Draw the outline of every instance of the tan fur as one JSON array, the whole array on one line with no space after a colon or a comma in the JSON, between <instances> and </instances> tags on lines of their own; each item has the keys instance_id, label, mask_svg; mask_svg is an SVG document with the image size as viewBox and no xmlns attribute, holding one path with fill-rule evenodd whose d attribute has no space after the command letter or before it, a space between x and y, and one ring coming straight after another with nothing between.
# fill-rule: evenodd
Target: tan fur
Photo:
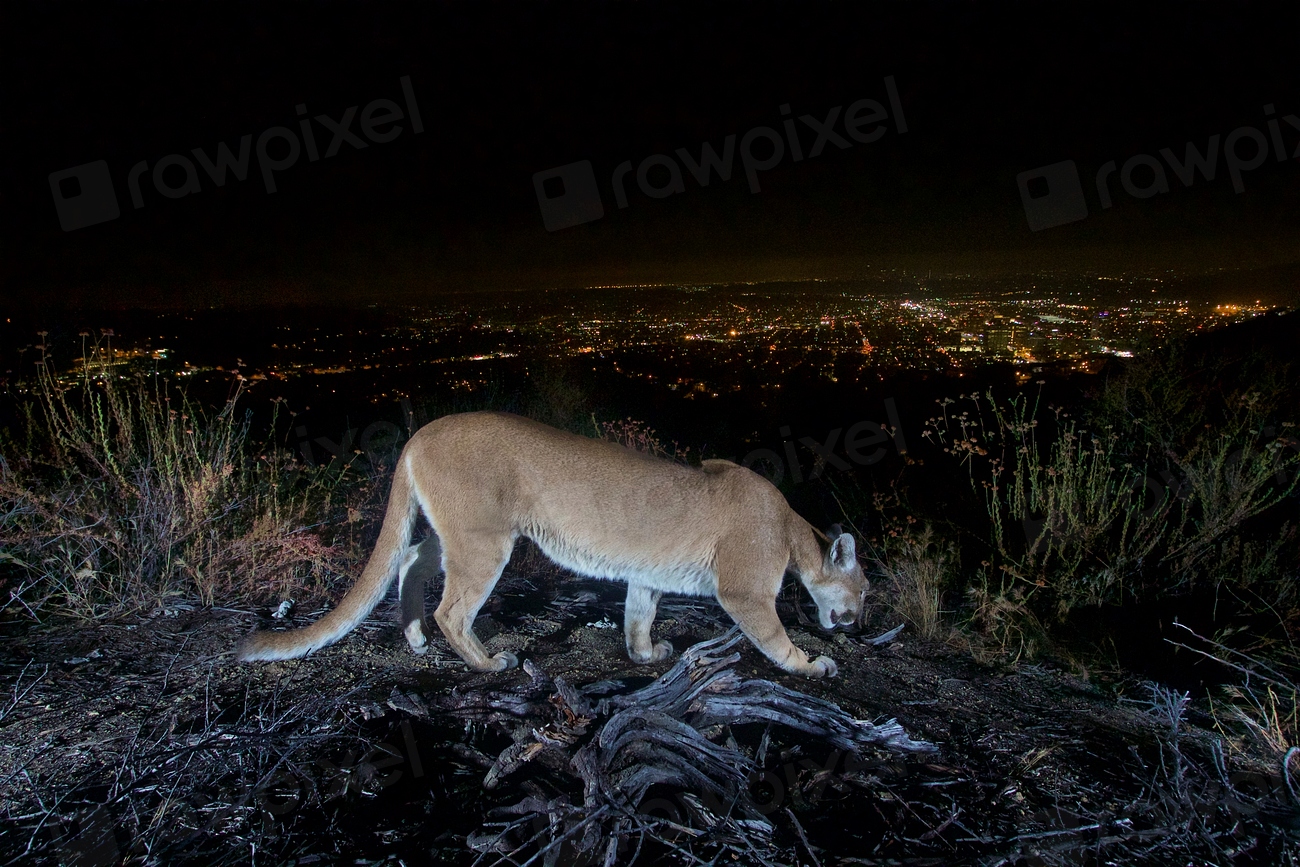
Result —
<instances>
[{"instance_id":1,"label":"tan fur","mask_svg":"<svg viewBox=\"0 0 1300 867\"><path fill-rule=\"evenodd\" d=\"M283 632L255 632L243 640L237 655L243 661L297 658L339 640L372 610L399 576L402 622L408 642L418 654L426 651L429 631L424 619L423 585L440 564L446 580L435 618L450 645L475 670L502 670L518 663L512 653L488 654L471 629L478 611L492 591L520 535L529 538L557 563L585 576L626 581L625 636L630 658L643 663L661 660L673 652L668 642L652 643L649 630L662 592L714 597L764 655L788 671L815 677L836 674L836 664L825 656L813 660L792 644L776 614L775 599L787 568L795 571L817 603L822 626L829 629L858 621L865 584L851 535L837 533L822 546L813 527L796 514L771 482L728 461L710 460L697 469L657 459L612 443L570 434L512 414L484 412L445 416L420 429L402 450L378 543L362 575L335 610L307 628ZM409 543L418 506L437 534L416 548Z\"/></svg>"}]
</instances>

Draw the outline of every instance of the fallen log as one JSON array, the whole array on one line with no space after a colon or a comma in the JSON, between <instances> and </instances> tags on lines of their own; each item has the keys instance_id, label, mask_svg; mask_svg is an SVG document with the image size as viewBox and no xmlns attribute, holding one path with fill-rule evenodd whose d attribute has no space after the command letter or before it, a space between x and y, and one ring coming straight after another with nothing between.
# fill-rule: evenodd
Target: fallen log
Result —
<instances>
[{"instance_id":1,"label":"fallen log","mask_svg":"<svg viewBox=\"0 0 1300 867\"><path fill-rule=\"evenodd\" d=\"M581 804L563 795L547 799L532 795L488 814L494 819L466 841L482 860L495 854L497 864L569 863L578 858L614 866L622 854L652 840L689 860L725 855L765 864L778 854L772 843L773 827L751 801L747 787L756 771L756 763L734 747L710 740L731 724L766 723L799 731L850 753L872 748L904 753L933 753L934 745L911 739L894 719L878 724L855 718L837 705L766 680L743 680L732 668L741 656L732 650L744 637L737 629L687 649L669 671L643 689L618 694L619 683L606 681L580 688L548 675L533 663L524 663L531 682L515 692L474 691L426 698L426 704L460 718L511 723L514 743L499 754L484 778L484 788L499 788L507 777L534 761L582 789ZM658 785L678 790L686 816L662 817L645 812L649 791ZM766 734L759 752L766 754Z\"/></svg>"}]
</instances>

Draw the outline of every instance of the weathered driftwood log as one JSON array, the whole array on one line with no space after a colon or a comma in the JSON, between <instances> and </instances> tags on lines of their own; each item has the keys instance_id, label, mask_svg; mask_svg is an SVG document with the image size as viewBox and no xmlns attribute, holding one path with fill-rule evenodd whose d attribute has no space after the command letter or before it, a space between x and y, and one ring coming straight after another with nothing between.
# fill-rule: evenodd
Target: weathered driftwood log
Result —
<instances>
[{"instance_id":1,"label":"weathered driftwood log","mask_svg":"<svg viewBox=\"0 0 1300 867\"><path fill-rule=\"evenodd\" d=\"M719 638L699 644L687 650L675 666L655 683L635 693L602 700L595 708L599 714L609 707L653 706L677 717L687 717L696 729L713 724L741 724L751 722L771 722L798 730L825 740L844 750L855 751L865 746L876 746L903 752L932 752L934 745L910 739L894 719L879 725L854 718L834 703L798 692L767 680L742 681L735 673L726 669L740 658L736 653L723 657L713 657L706 654L728 650L742 639L737 629Z\"/></svg>"},{"instance_id":2,"label":"weathered driftwood log","mask_svg":"<svg viewBox=\"0 0 1300 867\"><path fill-rule=\"evenodd\" d=\"M756 764L736 749L712 742L703 732L728 724L761 722L792 728L854 753L867 746L909 753L934 751L932 744L911 740L895 720L878 725L853 717L835 704L765 680L743 680L732 669L740 655L730 650L743 639L738 630L687 649L669 672L636 692L609 695L622 684L606 681L578 689L526 662L530 683L512 693L478 691L428 699L437 709L464 718L512 724L515 743L501 752L485 776L484 787L493 789L526 764L535 762L583 787L580 805L563 796L544 798L533 794L512 806L491 811L492 821L466 841L482 857L498 854L498 863L555 864L582 856L592 863L617 864L620 852L649 840L692 854L725 852L764 864L773 857L772 826L749 800L747 786ZM664 818L642 812L648 792L657 785L679 790L686 817Z\"/></svg>"}]
</instances>

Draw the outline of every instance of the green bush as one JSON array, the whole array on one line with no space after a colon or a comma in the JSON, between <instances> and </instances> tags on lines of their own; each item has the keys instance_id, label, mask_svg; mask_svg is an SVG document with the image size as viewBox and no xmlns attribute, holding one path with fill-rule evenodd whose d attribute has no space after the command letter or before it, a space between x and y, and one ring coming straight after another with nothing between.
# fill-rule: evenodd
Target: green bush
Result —
<instances>
[{"instance_id":1,"label":"green bush","mask_svg":"<svg viewBox=\"0 0 1300 867\"><path fill-rule=\"evenodd\" d=\"M1279 381L1234 389L1230 380L1210 399L1196 391L1186 357L1176 348L1112 378L1082 419L1023 393L1007 400L973 394L941 401L941 413L931 420L924 436L967 467L972 487L981 498L987 518L987 567L974 578L969 592L981 611L1020 609L1061 618L1077 607L1164 599L1207 586L1254 598L1261 606L1294 603L1295 564L1300 561L1290 499L1300 480L1300 460L1291 420L1278 417L1292 408L1278 399L1287 392Z\"/></svg>"}]
</instances>

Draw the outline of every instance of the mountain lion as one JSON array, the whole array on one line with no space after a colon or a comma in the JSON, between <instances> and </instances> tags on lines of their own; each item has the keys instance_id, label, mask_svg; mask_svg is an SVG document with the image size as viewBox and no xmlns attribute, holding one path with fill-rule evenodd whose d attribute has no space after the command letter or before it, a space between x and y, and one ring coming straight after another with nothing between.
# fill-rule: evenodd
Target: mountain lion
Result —
<instances>
[{"instance_id":1,"label":"mountain lion","mask_svg":"<svg viewBox=\"0 0 1300 867\"><path fill-rule=\"evenodd\" d=\"M833 529L833 539L822 535L792 510L777 488L757 473L725 460L706 460L698 469L659 459L611 442L583 437L504 412L476 412L444 416L417 431L401 452L377 545L362 575L336 608L306 629L250 633L238 648L240 661L298 658L339 640L372 611L398 576L402 628L413 651L426 653L429 631L424 615L425 568L412 568L421 557L440 561L446 582L435 619L452 648L476 671L502 670L518 665L515 655L505 651L490 657L472 630L475 617L495 586L520 535L530 539L555 562L581 575L627 582L624 635L630 658L637 663L659 662L674 651L666 640L652 645L650 630L662 592L714 597L760 651L786 671L814 677L835 676L837 664L825 655L812 660L791 642L776 613L775 600L785 572L792 567L817 604L821 626L829 630L857 623L867 585L850 534ZM417 548L409 544L418 506L437 533Z\"/></svg>"}]
</instances>

